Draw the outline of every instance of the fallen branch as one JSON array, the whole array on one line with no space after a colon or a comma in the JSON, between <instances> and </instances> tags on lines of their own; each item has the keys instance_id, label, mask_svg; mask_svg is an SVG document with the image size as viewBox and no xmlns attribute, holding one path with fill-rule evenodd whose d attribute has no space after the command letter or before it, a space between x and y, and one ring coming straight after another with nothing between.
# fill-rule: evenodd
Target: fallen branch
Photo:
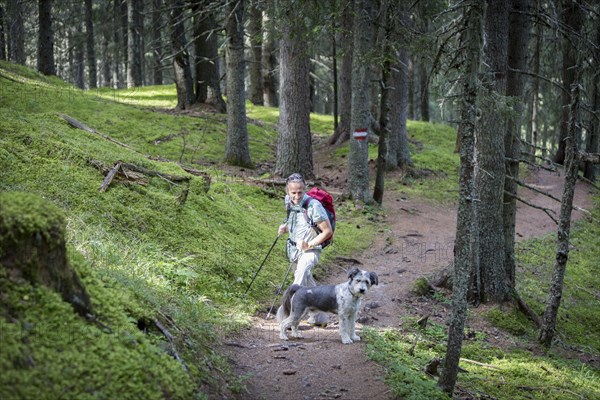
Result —
<instances>
[{"instance_id":1,"label":"fallen branch","mask_svg":"<svg viewBox=\"0 0 600 400\"><path fill-rule=\"evenodd\" d=\"M551 213L555 213L555 211L547 208L535 205L517 196L516 195L505 190L504 193L511 197L512 197L521 202L533 208L538 209L544 212L558 225L558 221L553 217Z\"/></svg>"},{"instance_id":2,"label":"fallen branch","mask_svg":"<svg viewBox=\"0 0 600 400\"><path fill-rule=\"evenodd\" d=\"M460 361L469 363L484 367L492 369L499 370L500 368L496 366L489 364L484 363L469 359L460 357Z\"/></svg>"},{"instance_id":3,"label":"fallen branch","mask_svg":"<svg viewBox=\"0 0 600 400\"><path fill-rule=\"evenodd\" d=\"M96 134L105 139L122 147L126 148L139 154L143 154L142 153L133 148L128 145L110 137L110 136L103 134L96 130L65 114L61 114L57 114L72 126L72 127Z\"/></svg>"},{"instance_id":4,"label":"fallen branch","mask_svg":"<svg viewBox=\"0 0 600 400\"><path fill-rule=\"evenodd\" d=\"M541 156L531 153L525 151L521 151L521 155L524 155L533 157L541 160L553 166L557 166L560 165L556 163L550 159L546 157Z\"/></svg>"},{"instance_id":5,"label":"fallen branch","mask_svg":"<svg viewBox=\"0 0 600 400\"><path fill-rule=\"evenodd\" d=\"M585 182L597 190L600 191L600 187L598 186L593 182L587 178L582 176L578 176L578 180L579 179Z\"/></svg>"},{"instance_id":6,"label":"fallen branch","mask_svg":"<svg viewBox=\"0 0 600 400\"><path fill-rule=\"evenodd\" d=\"M527 164L536 168L540 168L551 172L557 172L557 168L553 166L548 167L543 165L532 162L526 159L519 159L519 160L508 157L505 157L506 160L512 162L521 162Z\"/></svg>"},{"instance_id":7,"label":"fallen branch","mask_svg":"<svg viewBox=\"0 0 600 400\"><path fill-rule=\"evenodd\" d=\"M537 193L541 194L550 198L560 203L562 202L562 200L549 193L543 191L521 181L515 178L508 175L506 175L506 179L507 178L514 181L520 186L524 187ZM573 205L573 208L577 210L585 213L591 216L591 212L587 210L577 206Z\"/></svg>"},{"instance_id":8,"label":"fallen branch","mask_svg":"<svg viewBox=\"0 0 600 400\"><path fill-rule=\"evenodd\" d=\"M183 367L187 372L188 368L185 362L179 355L176 349L176 347L174 343L174 338L164 325L159 321L156 319L152 320L155 325L161 332L169 341L171 345L172 349L171 350L173 354L173 356Z\"/></svg>"},{"instance_id":9,"label":"fallen branch","mask_svg":"<svg viewBox=\"0 0 600 400\"><path fill-rule=\"evenodd\" d=\"M580 152L578 155L579 160L584 162L588 162L594 164L600 164L600 153L586 153Z\"/></svg>"},{"instance_id":10,"label":"fallen branch","mask_svg":"<svg viewBox=\"0 0 600 400\"><path fill-rule=\"evenodd\" d=\"M100 192L105 192L108 187L111 183L115 175L119 170L121 166L121 162L117 162L115 165L109 172L106 176L101 185L99 189Z\"/></svg>"},{"instance_id":11,"label":"fallen branch","mask_svg":"<svg viewBox=\"0 0 600 400\"><path fill-rule=\"evenodd\" d=\"M528 142L522 139L521 138L521 143L522 143L532 148L538 149L544 151L548 151L548 149L544 147L539 146Z\"/></svg>"},{"instance_id":12,"label":"fallen branch","mask_svg":"<svg viewBox=\"0 0 600 400\"><path fill-rule=\"evenodd\" d=\"M535 323L538 329L542 326L542 321L538 315L525 303L514 288L511 289L511 294L517 303L519 310Z\"/></svg>"}]
</instances>

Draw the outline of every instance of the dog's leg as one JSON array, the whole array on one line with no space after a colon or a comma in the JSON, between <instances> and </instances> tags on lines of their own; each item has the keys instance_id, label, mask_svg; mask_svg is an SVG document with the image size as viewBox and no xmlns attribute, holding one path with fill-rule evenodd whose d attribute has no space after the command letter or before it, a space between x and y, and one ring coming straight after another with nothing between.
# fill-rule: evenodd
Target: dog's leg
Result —
<instances>
[{"instance_id":1,"label":"dog's leg","mask_svg":"<svg viewBox=\"0 0 600 400\"><path fill-rule=\"evenodd\" d=\"M286 331L288 327L292 324L292 318L291 316L286 318L280 323L280 339L285 340L289 340L287 334L286 336Z\"/></svg>"},{"instance_id":2,"label":"dog's leg","mask_svg":"<svg viewBox=\"0 0 600 400\"><path fill-rule=\"evenodd\" d=\"M342 343L346 344L350 344L354 342L353 341L349 334L349 322L347 316L343 314L339 314L339 330L342 341Z\"/></svg>"},{"instance_id":3,"label":"dog's leg","mask_svg":"<svg viewBox=\"0 0 600 400\"><path fill-rule=\"evenodd\" d=\"M291 326L292 330L291 332L291 336L295 338L302 338L302 334L298 331L298 326L300 322L300 318L293 320Z\"/></svg>"},{"instance_id":4,"label":"dog's leg","mask_svg":"<svg viewBox=\"0 0 600 400\"><path fill-rule=\"evenodd\" d=\"M352 313L349 317L348 323L349 325L349 335L353 341L360 341L361 337L356 334L355 331L355 327L356 317L357 317L356 313Z\"/></svg>"}]
</instances>

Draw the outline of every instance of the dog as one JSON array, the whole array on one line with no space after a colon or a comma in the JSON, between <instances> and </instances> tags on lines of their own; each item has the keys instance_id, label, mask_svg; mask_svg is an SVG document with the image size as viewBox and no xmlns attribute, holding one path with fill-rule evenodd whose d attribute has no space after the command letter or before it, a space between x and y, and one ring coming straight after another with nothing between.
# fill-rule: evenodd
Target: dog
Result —
<instances>
[{"instance_id":1,"label":"dog","mask_svg":"<svg viewBox=\"0 0 600 400\"><path fill-rule=\"evenodd\" d=\"M349 344L362 339L355 333L355 324L357 313L360 308L362 297L372 285L378 285L378 277L376 273L369 272L354 268L349 272L347 281L337 285L307 287L294 284L287 288L282 299L282 303L277 312L276 316L280 326L280 339L287 340L286 330L291 327L291 333L293 337L301 337L298 327L300 321L308 312L313 313L319 311L336 313L339 317L339 327L342 343Z\"/></svg>"}]
</instances>

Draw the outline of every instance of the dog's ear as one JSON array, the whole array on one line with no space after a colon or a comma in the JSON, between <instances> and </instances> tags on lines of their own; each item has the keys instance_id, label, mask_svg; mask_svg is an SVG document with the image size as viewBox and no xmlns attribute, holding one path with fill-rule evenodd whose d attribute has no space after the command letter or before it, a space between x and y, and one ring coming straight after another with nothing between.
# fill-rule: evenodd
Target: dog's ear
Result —
<instances>
[{"instance_id":1,"label":"dog's ear","mask_svg":"<svg viewBox=\"0 0 600 400\"><path fill-rule=\"evenodd\" d=\"M354 268L348 272L348 278L351 280L358 274L360 273L360 269L359 269L355 267L356 268Z\"/></svg>"},{"instance_id":2,"label":"dog's ear","mask_svg":"<svg viewBox=\"0 0 600 400\"><path fill-rule=\"evenodd\" d=\"M378 275L374 272L369 272L369 274L371 285L378 285Z\"/></svg>"}]
</instances>

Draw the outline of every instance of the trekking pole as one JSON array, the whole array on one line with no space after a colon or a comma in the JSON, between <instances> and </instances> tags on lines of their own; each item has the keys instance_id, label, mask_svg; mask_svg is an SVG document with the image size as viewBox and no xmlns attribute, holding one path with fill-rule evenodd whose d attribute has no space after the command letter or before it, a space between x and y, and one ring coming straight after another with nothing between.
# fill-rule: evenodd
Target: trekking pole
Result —
<instances>
[{"instance_id":1,"label":"trekking pole","mask_svg":"<svg viewBox=\"0 0 600 400\"><path fill-rule=\"evenodd\" d=\"M254 275L248 287L244 293L242 297L243 298L244 298L250 289L253 283L260 271L264 265L267 259L274 247L281 235L278 235L273 243L260 266Z\"/></svg>"},{"instance_id":2,"label":"trekking pole","mask_svg":"<svg viewBox=\"0 0 600 400\"><path fill-rule=\"evenodd\" d=\"M264 320L268 320L271 314L278 295L280 295L286 280L289 274L294 263L295 262L291 262L289 267L286 273L281 285L276 293L275 297L267 315Z\"/></svg>"}]
</instances>

